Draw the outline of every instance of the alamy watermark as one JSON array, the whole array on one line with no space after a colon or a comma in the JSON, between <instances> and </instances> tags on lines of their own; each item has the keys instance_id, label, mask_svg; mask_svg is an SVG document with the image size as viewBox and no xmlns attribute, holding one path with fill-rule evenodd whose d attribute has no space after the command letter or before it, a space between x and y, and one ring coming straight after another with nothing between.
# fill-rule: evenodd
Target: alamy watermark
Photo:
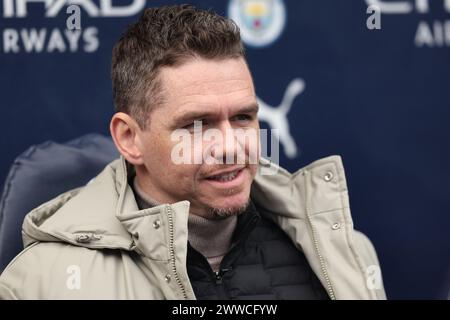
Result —
<instances>
[{"instance_id":1,"label":"alamy watermark","mask_svg":"<svg viewBox=\"0 0 450 320\"><path fill-rule=\"evenodd\" d=\"M379 266L377 265L371 265L367 267L366 272L366 285L369 290L377 290L382 289L382 279L381 270Z\"/></svg>"},{"instance_id":2,"label":"alamy watermark","mask_svg":"<svg viewBox=\"0 0 450 320\"><path fill-rule=\"evenodd\" d=\"M367 29L372 30L380 30L381 28L381 9L379 6L375 5L370 5L367 7L366 14L370 14L366 21L366 25Z\"/></svg>"},{"instance_id":3,"label":"alamy watermark","mask_svg":"<svg viewBox=\"0 0 450 320\"><path fill-rule=\"evenodd\" d=\"M79 6L77 5L71 5L67 7L66 12L69 16L66 20L66 25L67 29L72 31L75 30L81 30L81 10Z\"/></svg>"},{"instance_id":4,"label":"alamy watermark","mask_svg":"<svg viewBox=\"0 0 450 320\"><path fill-rule=\"evenodd\" d=\"M171 141L176 143L172 149L171 154L171 159L174 164L206 164L210 165L229 164L258 164L261 156L270 160L271 163L279 164L279 129L273 129L270 130L253 128L234 128L226 129L225 132L215 128L210 128L203 130L202 121L194 121L192 131L184 128L173 131L171 135ZM260 173L268 175L274 174L274 167L270 168L262 168ZM270 147L270 156L269 153L269 145Z\"/></svg>"},{"instance_id":5,"label":"alamy watermark","mask_svg":"<svg viewBox=\"0 0 450 320\"><path fill-rule=\"evenodd\" d=\"M80 290L81 288L81 270L80 266L76 265L69 265L66 269L66 274L67 272L68 276L66 280L66 285L67 289L72 290Z\"/></svg>"}]
</instances>

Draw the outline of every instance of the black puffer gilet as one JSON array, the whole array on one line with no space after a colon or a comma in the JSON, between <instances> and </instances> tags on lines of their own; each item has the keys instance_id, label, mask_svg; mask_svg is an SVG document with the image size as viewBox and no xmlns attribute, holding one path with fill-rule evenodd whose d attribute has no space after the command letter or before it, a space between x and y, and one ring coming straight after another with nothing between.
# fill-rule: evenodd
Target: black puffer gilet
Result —
<instances>
[{"instance_id":1,"label":"black puffer gilet","mask_svg":"<svg viewBox=\"0 0 450 320\"><path fill-rule=\"evenodd\" d=\"M247 211L239 216L237 227L233 235L232 245L229 251L222 260L220 271L214 273L205 257L189 245L188 249L187 266L189 277L195 294L198 300L219 299L302 299L328 299L328 295L312 270L302 251L297 249L285 233L275 224L258 213L252 202Z\"/></svg>"}]
</instances>

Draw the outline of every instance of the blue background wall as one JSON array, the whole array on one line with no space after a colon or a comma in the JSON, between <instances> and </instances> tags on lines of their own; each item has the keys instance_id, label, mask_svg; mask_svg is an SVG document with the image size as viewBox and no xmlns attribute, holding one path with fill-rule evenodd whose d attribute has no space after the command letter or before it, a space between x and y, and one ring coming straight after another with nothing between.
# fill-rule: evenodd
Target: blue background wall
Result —
<instances>
[{"instance_id":1,"label":"blue background wall","mask_svg":"<svg viewBox=\"0 0 450 320\"><path fill-rule=\"evenodd\" d=\"M264 47L247 47L248 61L254 76L258 97L271 106L279 104L288 85L295 78L303 79L305 89L294 101L288 116L291 130L299 151L295 158L287 158L281 149L280 163L292 171L318 158L332 154L341 154L346 168L355 225L372 239L379 253L389 298L443 298L448 290L450 263L450 202L449 198L450 162L450 8L446 9L443 1L430 1L428 9L411 0L383 2L390 4L403 3L402 12L381 14L381 30L370 30L366 27L367 3L362 0L286 0L280 1L286 10L285 28L274 42ZM124 17L92 17L83 8L81 12L81 35L77 48L72 51L64 34L67 16L64 8L54 17L46 17L44 5L40 3L28 4L26 17L6 17L9 0L1 1L0 24L0 123L0 181L4 180L13 159L29 146L49 139L62 142L90 132L108 133L108 127L113 108L109 72L112 47L125 26L137 18L137 13ZM33 29L46 29L43 51L26 52L23 38ZM192 1L195 5L214 9L226 16L230 1ZM48 53L48 45L52 32L61 34L65 46ZM18 53L5 43L5 36L15 33L19 36ZM176 2L147 0L146 7ZM116 5L130 5L131 1L113 1Z\"/></svg>"}]
</instances>

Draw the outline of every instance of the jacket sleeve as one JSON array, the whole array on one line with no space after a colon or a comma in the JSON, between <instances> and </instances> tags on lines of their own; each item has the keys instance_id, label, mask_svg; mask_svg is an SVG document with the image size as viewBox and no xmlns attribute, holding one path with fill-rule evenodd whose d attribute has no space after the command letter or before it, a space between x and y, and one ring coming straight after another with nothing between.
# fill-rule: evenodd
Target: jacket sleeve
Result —
<instances>
[{"instance_id":1,"label":"jacket sleeve","mask_svg":"<svg viewBox=\"0 0 450 320\"><path fill-rule=\"evenodd\" d=\"M18 300L18 299L14 294L12 290L5 284L1 282L0 283L0 300Z\"/></svg>"},{"instance_id":2,"label":"jacket sleeve","mask_svg":"<svg viewBox=\"0 0 450 320\"><path fill-rule=\"evenodd\" d=\"M386 299L386 295L383 282L381 269L380 265L375 248L370 240L366 235L361 232L354 230L354 240L361 258L366 268L366 283L369 288L375 292L377 297L382 300Z\"/></svg>"},{"instance_id":3,"label":"jacket sleeve","mask_svg":"<svg viewBox=\"0 0 450 320\"><path fill-rule=\"evenodd\" d=\"M40 281L40 278L37 273L41 270L42 261L34 252L33 248L36 245L31 245L18 254L7 266L0 275L0 300L12 300L33 299L37 299L40 297L36 293L41 292L39 285Z\"/></svg>"}]
</instances>

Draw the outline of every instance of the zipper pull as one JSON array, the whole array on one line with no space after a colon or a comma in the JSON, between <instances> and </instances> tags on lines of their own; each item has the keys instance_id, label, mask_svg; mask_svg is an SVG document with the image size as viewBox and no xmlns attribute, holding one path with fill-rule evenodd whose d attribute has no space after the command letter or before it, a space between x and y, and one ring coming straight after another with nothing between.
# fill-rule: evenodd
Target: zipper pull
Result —
<instances>
[{"instance_id":1,"label":"zipper pull","mask_svg":"<svg viewBox=\"0 0 450 320\"><path fill-rule=\"evenodd\" d=\"M221 270L214 272L216 281L216 284L222 284L222 275L220 271Z\"/></svg>"},{"instance_id":2,"label":"zipper pull","mask_svg":"<svg viewBox=\"0 0 450 320\"><path fill-rule=\"evenodd\" d=\"M216 281L216 284L222 284L222 280L223 276L226 272L230 271L233 269L230 267L228 268L224 268L214 272Z\"/></svg>"}]
</instances>

